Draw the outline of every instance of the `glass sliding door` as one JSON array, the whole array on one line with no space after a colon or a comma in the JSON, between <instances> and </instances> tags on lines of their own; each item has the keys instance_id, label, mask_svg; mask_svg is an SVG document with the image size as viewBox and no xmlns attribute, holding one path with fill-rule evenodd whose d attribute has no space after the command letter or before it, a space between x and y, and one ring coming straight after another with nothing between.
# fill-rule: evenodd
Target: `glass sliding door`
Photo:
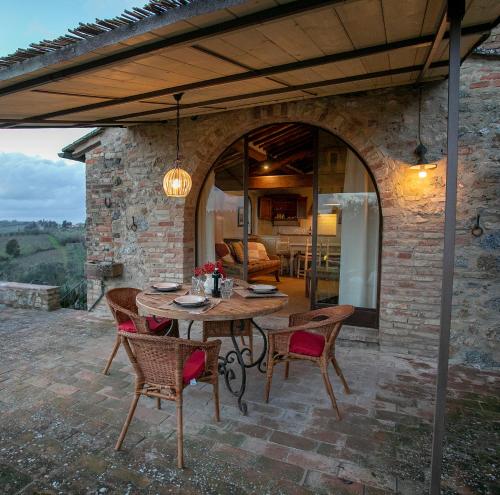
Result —
<instances>
[{"instance_id":1,"label":"glass sliding door","mask_svg":"<svg viewBox=\"0 0 500 495\"><path fill-rule=\"evenodd\" d=\"M317 213L315 220L317 237L315 263L316 281L314 295L314 306L342 304L351 304L358 308L356 322L360 324L369 324L376 314L378 296L379 224L380 215L377 194L371 177L357 155L341 141L330 133L319 130L318 135L317 168Z\"/></svg>"},{"instance_id":2,"label":"glass sliding door","mask_svg":"<svg viewBox=\"0 0 500 495\"><path fill-rule=\"evenodd\" d=\"M218 259L222 259L230 275L242 278L244 274L245 255L244 242L245 205L244 182L244 140L240 139L224 152L218 159L209 173L199 197L197 223L197 265L199 266L207 262L212 262Z\"/></svg>"},{"instance_id":3,"label":"glass sliding door","mask_svg":"<svg viewBox=\"0 0 500 495\"><path fill-rule=\"evenodd\" d=\"M350 303L357 308L349 323L361 326L378 327L378 294L381 215L376 187L366 166L346 143L330 133L309 125L298 123L285 123L266 126L252 131L231 145L217 160L207 177L199 197L197 215L197 265L221 259L228 275L256 283L275 284L289 295L289 309L301 312L313 308Z\"/></svg>"}]
</instances>

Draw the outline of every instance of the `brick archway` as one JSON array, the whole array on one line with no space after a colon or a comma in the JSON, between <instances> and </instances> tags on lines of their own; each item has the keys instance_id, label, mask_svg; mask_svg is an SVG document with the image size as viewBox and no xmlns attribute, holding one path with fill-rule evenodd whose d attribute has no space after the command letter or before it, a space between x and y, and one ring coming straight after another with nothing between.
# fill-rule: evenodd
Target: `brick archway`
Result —
<instances>
[{"instance_id":1,"label":"brick archway","mask_svg":"<svg viewBox=\"0 0 500 495\"><path fill-rule=\"evenodd\" d=\"M193 242L193 227L196 223L196 219L198 199L205 180L213 165L221 154L233 143L248 133L258 128L281 123L301 123L320 128L334 135L346 143L359 158L371 175L378 196L381 215L381 223L380 236L383 237L383 217L384 197L381 192L387 188L381 187L387 174L383 172L394 165L378 148L360 128L352 118L338 113L330 117L330 112L322 106L315 107L314 102L308 102L305 106L291 103L280 105L281 110L279 114L275 114L275 106L254 108L249 114L249 118L239 121L237 125L226 126L222 125L199 142L200 147L210 151L203 158L192 162L192 169L197 172L193 175L193 188L184 205L185 211L184 237L186 242ZM189 276L195 263L195 244L184 256L185 277ZM283 111L284 105L291 110Z\"/></svg>"}]
</instances>

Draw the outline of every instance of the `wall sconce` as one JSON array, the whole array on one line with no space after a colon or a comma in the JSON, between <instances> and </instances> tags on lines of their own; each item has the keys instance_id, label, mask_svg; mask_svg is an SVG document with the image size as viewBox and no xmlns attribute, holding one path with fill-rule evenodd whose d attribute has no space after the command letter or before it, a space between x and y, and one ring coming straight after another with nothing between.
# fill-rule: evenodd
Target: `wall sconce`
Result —
<instances>
[{"instance_id":1,"label":"wall sconce","mask_svg":"<svg viewBox=\"0 0 500 495\"><path fill-rule=\"evenodd\" d=\"M111 198L108 196L107 195L104 199L104 203L107 208L110 208L112 205Z\"/></svg>"},{"instance_id":2,"label":"wall sconce","mask_svg":"<svg viewBox=\"0 0 500 495\"><path fill-rule=\"evenodd\" d=\"M134 232L136 232L138 227L135 221L135 217L133 215L132 217L132 224L130 226L126 225L127 229L130 230Z\"/></svg>"},{"instance_id":3,"label":"wall sconce","mask_svg":"<svg viewBox=\"0 0 500 495\"><path fill-rule=\"evenodd\" d=\"M427 175L427 170L434 169L437 167L436 163L429 163L426 156L427 150L426 146L422 143L421 134L422 92L422 86L419 89L419 97L418 120L418 141L419 143L414 151L414 152L417 157L417 163L410 165L410 170L417 170L419 178L425 178Z\"/></svg>"},{"instance_id":4,"label":"wall sconce","mask_svg":"<svg viewBox=\"0 0 500 495\"><path fill-rule=\"evenodd\" d=\"M483 229L480 225L479 220L480 222L480 216L478 213L476 217L475 225L472 227L471 232L474 237L480 237L483 233Z\"/></svg>"}]
</instances>

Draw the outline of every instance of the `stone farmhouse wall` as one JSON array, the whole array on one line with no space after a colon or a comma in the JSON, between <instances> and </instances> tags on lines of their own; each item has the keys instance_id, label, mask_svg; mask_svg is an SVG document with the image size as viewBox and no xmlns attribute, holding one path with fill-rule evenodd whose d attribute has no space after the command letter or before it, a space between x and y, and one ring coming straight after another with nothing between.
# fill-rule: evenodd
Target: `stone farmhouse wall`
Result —
<instances>
[{"instance_id":1,"label":"stone farmhouse wall","mask_svg":"<svg viewBox=\"0 0 500 495\"><path fill-rule=\"evenodd\" d=\"M123 278L105 281L106 286L143 286L152 281L189 279L195 262L195 215L198 196L206 175L217 157L236 139L256 127L277 122L304 122L324 128L343 139L357 151L373 174L379 191L383 218L379 342L381 347L402 353L435 355L438 341L442 256L446 145L447 83L426 84L423 95L422 136L431 157L439 165L423 180L407 167L416 160L413 152L417 140L418 90L406 87L281 103L183 119L181 136L185 167L192 174L193 188L187 199L165 198L162 189L162 177L173 161L175 150L175 123L143 125L124 129L107 129L101 136L102 145L87 154L87 236L89 261L113 261L125 263ZM498 90L500 70L498 61L473 57L463 67L462 76L457 247L452 354L457 359L487 363L498 359L498 335L500 298L498 249L500 242L498 211ZM89 281L89 304L99 296L101 290L99 281ZM470 234L477 213L485 234L477 238Z\"/></svg>"}]
</instances>

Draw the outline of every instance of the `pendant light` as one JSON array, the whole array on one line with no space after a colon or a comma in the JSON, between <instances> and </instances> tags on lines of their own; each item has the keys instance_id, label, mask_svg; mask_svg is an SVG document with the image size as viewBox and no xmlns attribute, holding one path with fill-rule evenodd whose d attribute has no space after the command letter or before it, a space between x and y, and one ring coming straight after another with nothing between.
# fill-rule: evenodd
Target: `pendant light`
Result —
<instances>
[{"instance_id":1,"label":"pendant light","mask_svg":"<svg viewBox=\"0 0 500 495\"><path fill-rule=\"evenodd\" d=\"M176 159L174 163L174 167L165 174L163 181L163 188L166 196L173 197L186 197L190 192L192 185L191 177L188 172L180 167L181 162L180 157L180 101L182 97L182 93L173 95L176 101Z\"/></svg>"},{"instance_id":2,"label":"pendant light","mask_svg":"<svg viewBox=\"0 0 500 495\"><path fill-rule=\"evenodd\" d=\"M418 176L421 178L425 178L427 175L427 170L433 169L438 166L434 163L428 163L426 157L427 149L422 142L421 137L421 124L422 102L422 87L419 87L419 99L418 122L418 144L414 152L417 157L417 163L410 165L410 169L418 171Z\"/></svg>"}]
</instances>

